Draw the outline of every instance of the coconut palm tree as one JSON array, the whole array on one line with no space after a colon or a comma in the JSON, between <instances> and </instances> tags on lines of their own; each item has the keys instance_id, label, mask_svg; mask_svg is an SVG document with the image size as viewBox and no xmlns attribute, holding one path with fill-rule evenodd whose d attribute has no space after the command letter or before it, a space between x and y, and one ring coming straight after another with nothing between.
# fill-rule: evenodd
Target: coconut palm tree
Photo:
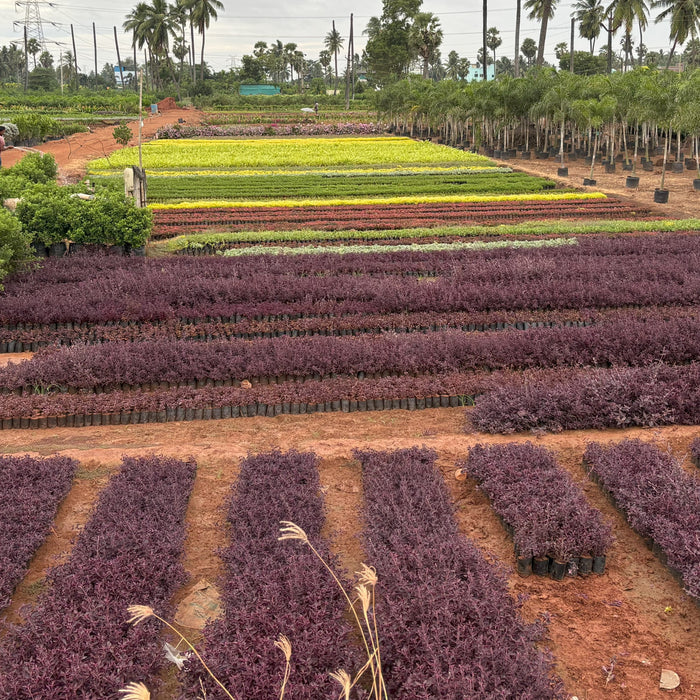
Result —
<instances>
[{"instance_id":1,"label":"coconut palm tree","mask_svg":"<svg viewBox=\"0 0 700 700\"><path fill-rule=\"evenodd\" d=\"M335 27L335 21L332 22L332 31L327 34L324 40L324 44L327 50L334 56L335 70L334 95L337 95L338 73L338 52L343 46L343 40L340 34Z\"/></svg>"},{"instance_id":2,"label":"coconut palm tree","mask_svg":"<svg viewBox=\"0 0 700 700\"><path fill-rule=\"evenodd\" d=\"M548 23L553 16L556 8L557 0L526 0L524 7L530 11L528 17L532 20L536 20L540 22L540 31L536 64L538 67L542 66L544 59L544 52Z\"/></svg>"},{"instance_id":3,"label":"coconut palm tree","mask_svg":"<svg viewBox=\"0 0 700 700\"><path fill-rule=\"evenodd\" d=\"M579 23L579 35L589 41L589 48L592 56L594 52L596 39L599 37L603 21L604 21L606 12L601 0L578 0L573 6L574 14L573 12L574 19Z\"/></svg>"},{"instance_id":4,"label":"coconut palm tree","mask_svg":"<svg viewBox=\"0 0 700 700\"><path fill-rule=\"evenodd\" d=\"M205 31L209 28L211 20L218 19L217 10L224 10L224 4L219 0L191 0L192 14L192 20L193 24L201 35L202 39L200 61L200 80L204 81L204 61Z\"/></svg>"},{"instance_id":5,"label":"coconut palm tree","mask_svg":"<svg viewBox=\"0 0 700 700\"><path fill-rule=\"evenodd\" d=\"M627 69L628 59L631 59L632 65L634 65L634 60L631 54L631 34L635 21L639 22L640 38L640 44L642 41L642 33L648 24L648 7L645 0L614 0L608 9L612 12L612 23L613 31L617 31L620 27L624 27L625 37L624 41L625 57L625 70Z\"/></svg>"},{"instance_id":6,"label":"coconut palm tree","mask_svg":"<svg viewBox=\"0 0 700 700\"><path fill-rule=\"evenodd\" d=\"M502 39L498 30L496 27L490 27L487 32L487 47L493 52L494 70L494 75L495 77L496 55L496 50L502 43Z\"/></svg>"},{"instance_id":7,"label":"coconut palm tree","mask_svg":"<svg viewBox=\"0 0 700 700\"><path fill-rule=\"evenodd\" d=\"M656 23L670 19L670 38L673 43L668 59L667 68L670 66L674 52L678 44L683 44L689 36L695 40L700 30L700 0L656 0L651 4L654 9L663 8L655 20Z\"/></svg>"}]
</instances>

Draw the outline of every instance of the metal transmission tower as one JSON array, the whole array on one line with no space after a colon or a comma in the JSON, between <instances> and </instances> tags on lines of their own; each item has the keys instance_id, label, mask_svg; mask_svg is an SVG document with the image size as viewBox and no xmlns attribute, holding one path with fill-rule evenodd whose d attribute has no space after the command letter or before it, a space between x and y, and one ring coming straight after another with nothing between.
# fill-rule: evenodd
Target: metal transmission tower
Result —
<instances>
[{"instance_id":1,"label":"metal transmission tower","mask_svg":"<svg viewBox=\"0 0 700 700\"><path fill-rule=\"evenodd\" d=\"M48 2L41 2L41 0L18 0L14 3L17 8L25 6L25 18L24 25L26 29L26 34L27 40L34 38L38 43L42 52L46 48L42 22L40 14L40 4L52 7L54 3Z\"/></svg>"}]
</instances>

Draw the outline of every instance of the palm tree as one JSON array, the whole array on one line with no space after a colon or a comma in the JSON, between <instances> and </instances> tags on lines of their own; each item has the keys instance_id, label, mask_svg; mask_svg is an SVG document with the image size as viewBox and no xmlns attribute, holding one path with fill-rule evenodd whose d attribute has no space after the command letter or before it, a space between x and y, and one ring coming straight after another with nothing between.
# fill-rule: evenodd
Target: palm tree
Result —
<instances>
[{"instance_id":1,"label":"palm tree","mask_svg":"<svg viewBox=\"0 0 700 700\"><path fill-rule=\"evenodd\" d=\"M454 50L449 52L447 61L446 66L446 76L450 79L455 81L458 77L458 71L459 57L458 53Z\"/></svg>"},{"instance_id":2,"label":"palm tree","mask_svg":"<svg viewBox=\"0 0 700 700\"><path fill-rule=\"evenodd\" d=\"M502 44L502 40L499 33L498 29L495 27L490 27L487 32L487 47L493 51L494 71L494 75L495 77L496 55L496 49Z\"/></svg>"},{"instance_id":3,"label":"palm tree","mask_svg":"<svg viewBox=\"0 0 700 700\"><path fill-rule=\"evenodd\" d=\"M41 50L41 46L36 38L32 37L27 42L26 49L28 54L31 54L33 58L33 66L36 70L36 56Z\"/></svg>"},{"instance_id":4,"label":"palm tree","mask_svg":"<svg viewBox=\"0 0 700 700\"><path fill-rule=\"evenodd\" d=\"M205 32L209 27L211 20L218 19L217 10L224 10L224 4L219 0L192 0L191 6L192 8L192 22L202 37L200 64L200 80L204 81L204 60Z\"/></svg>"},{"instance_id":5,"label":"palm tree","mask_svg":"<svg viewBox=\"0 0 700 700\"><path fill-rule=\"evenodd\" d=\"M514 76L518 79L520 71L520 36L521 14L521 8L522 0L516 0L516 13L515 36L515 47L514 70Z\"/></svg>"},{"instance_id":6,"label":"palm tree","mask_svg":"<svg viewBox=\"0 0 700 700\"><path fill-rule=\"evenodd\" d=\"M595 47L595 43L600 34L602 24L604 20L606 11L602 4L601 0L578 0L573 6L574 11L573 15L579 26L579 35L589 41L590 54L593 55Z\"/></svg>"},{"instance_id":7,"label":"palm tree","mask_svg":"<svg viewBox=\"0 0 700 700\"><path fill-rule=\"evenodd\" d=\"M674 52L678 44L683 44L689 36L693 39L697 37L700 27L700 0L655 0L652 4L653 8L664 8L654 21L657 23L670 19L671 24L670 37L673 43L668 59L667 68L670 66Z\"/></svg>"},{"instance_id":8,"label":"palm tree","mask_svg":"<svg viewBox=\"0 0 700 700\"><path fill-rule=\"evenodd\" d=\"M439 18L432 13L428 12L420 12L415 15L413 23L410 29L409 38L410 44L413 49L423 60L423 78L428 80L430 62L434 59L438 48L442 42L443 32L439 25Z\"/></svg>"},{"instance_id":9,"label":"palm tree","mask_svg":"<svg viewBox=\"0 0 700 700\"><path fill-rule=\"evenodd\" d=\"M332 31L327 34L324 40L324 45L329 52L334 55L335 69L334 95L337 95L338 71L338 52L343 46L343 40L340 34L335 27L335 21L332 22Z\"/></svg>"},{"instance_id":10,"label":"palm tree","mask_svg":"<svg viewBox=\"0 0 700 700\"><path fill-rule=\"evenodd\" d=\"M639 22L640 36L640 43L641 43L643 30L647 27L648 21L648 7L645 0L613 0L609 8L612 12L613 32L623 26L625 33L624 45L625 53L625 71L631 54L631 45L632 47L631 34L635 20ZM634 59L632 58L632 65L634 65Z\"/></svg>"},{"instance_id":11,"label":"palm tree","mask_svg":"<svg viewBox=\"0 0 700 700\"><path fill-rule=\"evenodd\" d=\"M536 20L540 22L540 31L536 64L538 67L542 66L544 59L544 52L548 23L553 16L556 8L557 0L526 0L524 7L530 11L528 17L532 20Z\"/></svg>"}]
</instances>

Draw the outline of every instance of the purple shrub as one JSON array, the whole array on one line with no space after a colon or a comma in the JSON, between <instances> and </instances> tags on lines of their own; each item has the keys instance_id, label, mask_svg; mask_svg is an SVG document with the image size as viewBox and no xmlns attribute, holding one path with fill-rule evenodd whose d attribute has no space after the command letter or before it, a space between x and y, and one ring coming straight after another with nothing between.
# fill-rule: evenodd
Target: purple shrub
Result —
<instances>
[{"instance_id":1,"label":"purple shrub","mask_svg":"<svg viewBox=\"0 0 700 700\"><path fill-rule=\"evenodd\" d=\"M446 487L435 465L436 453L431 450L414 448L392 452L356 451L355 455L362 463L365 498L365 548L369 560L377 568L377 615L384 673L390 697L396 700L462 700L466 698L516 698L534 700L565 697L560 680L553 675L549 658L534 647L539 631L521 621L502 574L486 562L476 546L459 533Z\"/></svg>"},{"instance_id":2,"label":"purple shrub","mask_svg":"<svg viewBox=\"0 0 700 700\"><path fill-rule=\"evenodd\" d=\"M4 700L72 700L76 698L117 698L117 691L128 682L145 681L154 686L162 655L158 626L150 620L134 628L127 624L127 606L134 604L148 605L161 614L169 614L169 599L186 578L180 559L183 547L185 513L195 474L195 464L162 457L139 458L124 458L122 469L101 494L94 514L80 534L69 561L47 574L48 588L28 614L23 625L11 628L0 647L0 697Z\"/></svg>"},{"instance_id":3,"label":"purple shrub","mask_svg":"<svg viewBox=\"0 0 700 700\"><path fill-rule=\"evenodd\" d=\"M700 467L700 438L696 438L690 445L690 451L691 459L696 466Z\"/></svg>"},{"instance_id":4,"label":"purple shrub","mask_svg":"<svg viewBox=\"0 0 700 700\"><path fill-rule=\"evenodd\" d=\"M328 562L335 563L320 533L325 518L317 467L318 458L311 453L273 451L245 458L229 505L228 518L231 528L231 543L222 554L226 571L221 587L225 616L205 627L202 653L212 671L234 696L243 700L265 700L278 695L284 670L284 657L273 644L280 634L286 635L292 643L291 672L286 696L298 700L315 700L338 697L339 687L327 674L340 668L356 672L362 664L354 644L349 640L350 628L344 617L348 605L329 574L307 546L297 541L278 541L281 520L291 520L304 529L312 543ZM192 698L199 691L201 679L209 698L216 700L225 696L193 660L182 675Z\"/></svg>"},{"instance_id":5,"label":"purple shrub","mask_svg":"<svg viewBox=\"0 0 700 700\"><path fill-rule=\"evenodd\" d=\"M609 445L589 444L583 457L590 473L611 496L630 524L641 536L652 540L664 554L669 566L680 574L687 593L700 600L700 479L684 471L679 461L667 452L663 452L653 445L636 439Z\"/></svg>"},{"instance_id":6,"label":"purple shrub","mask_svg":"<svg viewBox=\"0 0 700 700\"><path fill-rule=\"evenodd\" d=\"M634 426L649 427L676 424L697 424L700 420L700 364L695 363L679 367L655 364L648 367L595 370L571 373L559 379L551 375L518 384L514 383L493 389L477 400L476 407L469 417L470 423L480 431L494 433L508 433L536 430L552 431L630 427Z\"/></svg>"},{"instance_id":7,"label":"purple shrub","mask_svg":"<svg viewBox=\"0 0 700 700\"><path fill-rule=\"evenodd\" d=\"M36 551L48 535L59 505L70 489L77 463L69 458L57 456L45 459L37 459L27 456L0 456L0 534L0 610L8 605L13 591L26 572L29 562Z\"/></svg>"},{"instance_id":8,"label":"purple shrub","mask_svg":"<svg viewBox=\"0 0 700 700\"><path fill-rule=\"evenodd\" d=\"M602 556L612 542L610 528L603 523L600 512L589 505L580 489L558 464L553 453L528 442L496 445L476 445L469 452L468 458L458 465L479 483L479 488L488 496L495 511L513 530L514 543L519 557L550 557L563 563L581 555Z\"/></svg>"}]
</instances>

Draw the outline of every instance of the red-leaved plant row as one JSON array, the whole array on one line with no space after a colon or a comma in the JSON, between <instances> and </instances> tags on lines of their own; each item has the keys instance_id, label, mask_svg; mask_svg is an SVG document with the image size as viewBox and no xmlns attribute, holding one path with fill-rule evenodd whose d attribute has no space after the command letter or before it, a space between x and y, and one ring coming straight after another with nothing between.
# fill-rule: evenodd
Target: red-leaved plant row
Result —
<instances>
[{"instance_id":1,"label":"red-leaved plant row","mask_svg":"<svg viewBox=\"0 0 700 700\"><path fill-rule=\"evenodd\" d=\"M334 231L343 229L370 230L427 227L463 224L502 224L525 220L542 220L556 218L649 218L650 211L631 207L614 198L547 201L514 201L401 204L274 207L237 207L178 209L155 209L152 237L166 238L184 234L215 230L239 231L244 230L284 230L309 229Z\"/></svg>"},{"instance_id":2,"label":"red-leaved plant row","mask_svg":"<svg viewBox=\"0 0 700 700\"><path fill-rule=\"evenodd\" d=\"M700 599L700 480L694 475L688 474L670 453L662 451L654 445L636 439L608 445L589 443L584 455L584 462L592 478L602 486L625 516L632 527L639 533L670 568L679 574L688 593L696 599Z\"/></svg>"},{"instance_id":3,"label":"red-leaved plant row","mask_svg":"<svg viewBox=\"0 0 700 700\"><path fill-rule=\"evenodd\" d=\"M223 260L179 257L169 260L134 261L134 266L109 264L91 269L83 260L77 268L68 262L63 273L53 265L9 279L0 300L0 323L9 330L34 324L140 321L170 319L186 319L235 321L243 319L356 314L480 312L495 310L552 310L661 305L691 305L700 303L700 247L695 236L647 236L582 241L579 245L549 249L496 251L470 256L454 266L454 272L428 280L411 277L373 277L360 274L295 274L295 261L287 261L291 275L264 272L264 266L249 275L241 264Z\"/></svg>"},{"instance_id":4,"label":"red-leaved plant row","mask_svg":"<svg viewBox=\"0 0 700 700\"><path fill-rule=\"evenodd\" d=\"M549 376L541 379L534 378L521 384L512 383L491 390L476 401L476 408L469 414L469 421L478 430L490 433L510 433L537 430L552 431L634 427L651 427L665 425L693 425L700 422L700 364L696 363L680 367L672 367L660 363L645 367L586 371L560 379Z\"/></svg>"},{"instance_id":5,"label":"red-leaved plant row","mask_svg":"<svg viewBox=\"0 0 700 700\"><path fill-rule=\"evenodd\" d=\"M181 560L185 532L184 519L195 473L195 464L162 457L124 458L121 471L101 494L94 514L81 532L68 562L52 570L47 577L47 589L26 616L23 624L11 628L0 646L0 697L4 700L73 700L77 698L116 698L118 690L134 680L147 678L151 687L156 686L163 653L157 625L150 619L134 628L127 624L127 607L136 603L150 606L161 613L169 614L171 596L186 579Z\"/></svg>"},{"instance_id":6,"label":"red-leaved plant row","mask_svg":"<svg viewBox=\"0 0 700 700\"><path fill-rule=\"evenodd\" d=\"M281 520L292 521L304 530L315 548L334 569L338 566L321 534L325 518L318 471L318 458L312 453L273 451L245 458L228 507L231 543L221 554L225 568L221 589L224 616L205 627L202 652L207 664L234 697L249 700L265 700L279 696L284 672L284 657L273 643L281 633L287 636L292 644L292 666L285 696L299 700L337 699L341 688L328 674L344 667L353 676L363 663L345 615L348 607L344 597L329 573L308 546L298 541L279 541ZM208 699L219 700L226 697L193 658L182 674L186 697L201 697L202 683Z\"/></svg>"},{"instance_id":7,"label":"red-leaved plant row","mask_svg":"<svg viewBox=\"0 0 700 700\"><path fill-rule=\"evenodd\" d=\"M396 700L463 700L467 698L536 698L540 700L566 697L560 680L554 675L549 657L534 647L543 630L522 621L502 573L487 563L477 547L459 532L446 486L435 465L437 455L433 450L414 448L392 452L354 451L362 465L364 494L365 550L378 575L377 615L383 667L389 696Z\"/></svg>"},{"instance_id":8,"label":"red-leaved plant row","mask_svg":"<svg viewBox=\"0 0 700 700\"><path fill-rule=\"evenodd\" d=\"M591 573L594 558L601 559L597 572L601 573L605 554L612 542L610 527L603 522L600 512L589 505L580 489L565 470L561 468L552 452L528 442L493 445L474 445L467 458L456 465L477 481L479 487L488 497L493 508L513 537L520 575L527 575L532 571L534 557L536 573L539 561L548 558L543 573L550 569L553 577L560 579L565 573L586 575Z\"/></svg>"},{"instance_id":9,"label":"red-leaved plant row","mask_svg":"<svg viewBox=\"0 0 700 700\"><path fill-rule=\"evenodd\" d=\"M30 560L49 533L59 505L70 489L77 463L69 458L60 456L42 459L25 456L0 456L0 534L0 611L9 604L14 589L26 572Z\"/></svg>"},{"instance_id":10,"label":"red-leaved plant row","mask_svg":"<svg viewBox=\"0 0 700 700\"><path fill-rule=\"evenodd\" d=\"M238 322L187 322L175 319L162 321L97 324L81 324L69 327L53 328L42 326L26 330L0 331L0 353L17 353L37 350L48 345L78 345L170 339L201 341L270 338L274 337L345 336L378 335L382 333L423 333L452 330L471 332L559 327L580 327L624 319L656 321L663 319L696 317L698 311L693 307L644 307L619 309L552 311L501 311L441 314L437 313L391 314L362 314L325 318L300 318L274 321L242 320Z\"/></svg>"},{"instance_id":11,"label":"red-leaved plant row","mask_svg":"<svg viewBox=\"0 0 700 700\"><path fill-rule=\"evenodd\" d=\"M265 378L268 384L347 376L360 378L393 375L423 375L437 373L596 366L641 366L663 361L669 364L688 363L700 357L700 319L682 318L668 321L619 320L587 327L541 328L472 334L455 331L395 335L389 334L346 337L272 338L268 339L195 342L168 339L135 343L116 342L97 346L52 347L40 350L32 359L0 368L0 391L26 394L74 390L93 391L110 391L157 384L163 388L206 382L238 385L244 380Z\"/></svg>"},{"instance_id":12,"label":"red-leaved plant row","mask_svg":"<svg viewBox=\"0 0 700 700\"><path fill-rule=\"evenodd\" d=\"M117 391L105 394L40 394L24 396L6 395L0 403L0 425L3 429L71 427L193 420L341 411L345 412L399 409L414 410L465 405L473 401L474 396L505 382L519 380L520 374L494 372L490 374L446 374L427 377L387 377L374 380L340 379L271 385L255 385L250 388L218 387L163 389L155 388L149 391Z\"/></svg>"}]
</instances>

